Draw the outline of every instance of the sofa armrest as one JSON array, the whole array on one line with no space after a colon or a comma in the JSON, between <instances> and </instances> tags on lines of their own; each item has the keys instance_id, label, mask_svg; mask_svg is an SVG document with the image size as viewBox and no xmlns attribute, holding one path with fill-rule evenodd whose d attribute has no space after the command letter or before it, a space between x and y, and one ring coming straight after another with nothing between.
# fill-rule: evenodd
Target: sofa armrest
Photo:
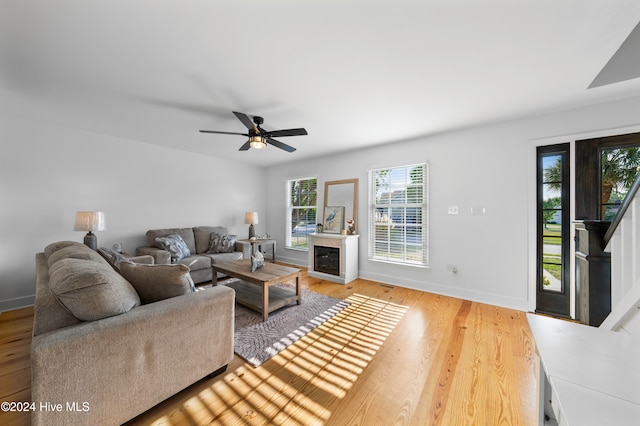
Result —
<instances>
[{"instance_id":1,"label":"sofa armrest","mask_svg":"<svg viewBox=\"0 0 640 426\"><path fill-rule=\"evenodd\" d=\"M136 250L136 255L139 256L149 255L153 257L155 264L171 264L171 255L168 251L154 247L143 246L145 247L138 247Z\"/></svg>"},{"instance_id":2,"label":"sofa armrest","mask_svg":"<svg viewBox=\"0 0 640 426\"><path fill-rule=\"evenodd\" d=\"M247 241L236 241L235 251L238 252L242 252L243 254L243 259L250 259L251 257L251 243Z\"/></svg>"},{"instance_id":3,"label":"sofa armrest","mask_svg":"<svg viewBox=\"0 0 640 426\"><path fill-rule=\"evenodd\" d=\"M227 365L233 358L235 292L230 288L219 286L137 307L126 313L96 321L82 323L38 335L33 338L31 351L32 399L36 404L48 402L67 404L77 402L81 411L63 410L36 410L33 414L33 425L68 424L88 424L115 425L122 424L211 373Z\"/></svg>"},{"instance_id":4,"label":"sofa armrest","mask_svg":"<svg viewBox=\"0 0 640 426\"><path fill-rule=\"evenodd\" d=\"M129 260L136 263L143 264L148 264L152 265L155 264L155 260L153 256L149 255L142 255L138 256L135 256L129 257Z\"/></svg>"}]
</instances>

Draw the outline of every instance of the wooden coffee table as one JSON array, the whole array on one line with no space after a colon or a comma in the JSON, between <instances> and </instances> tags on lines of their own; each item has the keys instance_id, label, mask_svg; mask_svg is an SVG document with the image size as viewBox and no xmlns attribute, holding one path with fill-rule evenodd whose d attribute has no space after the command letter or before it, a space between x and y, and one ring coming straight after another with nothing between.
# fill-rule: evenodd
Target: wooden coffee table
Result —
<instances>
[{"instance_id":1,"label":"wooden coffee table","mask_svg":"<svg viewBox=\"0 0 640 426\"><path fill-rule=\"evenodd\" d=\"M263 321L267 320L269 313L294 302L301 304L300 269L272 263L265 263L263 267L258 268L255 272L251 272L251 259L242 260L212 265L212 284L217 286L217 272L242 280L237 283L232 283L236 293L236 301L244 306L262 313ZM269 287L273 285L295 279L295 292L274 287L270 293Z\"/></svg>"}]
</instances>

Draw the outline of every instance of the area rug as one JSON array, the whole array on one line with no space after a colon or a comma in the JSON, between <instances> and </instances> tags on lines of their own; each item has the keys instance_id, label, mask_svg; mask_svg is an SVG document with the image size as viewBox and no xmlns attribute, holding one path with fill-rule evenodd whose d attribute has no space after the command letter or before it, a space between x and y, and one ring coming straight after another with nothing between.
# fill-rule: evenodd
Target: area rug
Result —
<instances>
[{"instance_id":1,"label":"area rug","mask_svg":"<svg viewBox=\"0 0 640 426\"><path fill-rule=\"evenodd\" d=\"M308 333L328 320L350 304L349 302L323 295L306 289L302 289L302 303L289 305L269 314L267 321L263 322L261 314L236 303L235 321L234 352L255 367L260 365ZM295 287L279 283L278 287L293 289ZM225 285L233 287L233 281Z\"/></svg>"}]
</instances>

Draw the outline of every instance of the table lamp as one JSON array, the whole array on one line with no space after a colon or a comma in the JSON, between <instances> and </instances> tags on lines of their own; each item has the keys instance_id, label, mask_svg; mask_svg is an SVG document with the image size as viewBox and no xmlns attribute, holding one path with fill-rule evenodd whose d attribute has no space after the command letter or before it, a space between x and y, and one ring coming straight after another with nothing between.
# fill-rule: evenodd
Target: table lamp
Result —
<instances>
[{"instance_id":1,"label":"table lamp","mask_svg":"<svg viewBox=\"0 0 640 426\"><path fill-rule=\"evenodd\" d=\"M77 211L74 224L74 231L88 231L84 238L84 244L93 249L93 250L97 250L97 238L93 231L102 231L106 229L106 224L104 212L84 211Z\"/></svg>"},{"instance_id":2,"label":"table lamp","mask_svg":"<svg viewBox=\"0 0 640 426\"><path fill-rule=\"evenodd\" d=\"M245 224L249 224L249 239L254 238L255 236L255 231L254 224L258 224L258 213L256 212L246 212L245 215Z\"/></svg>"}]
</instances>

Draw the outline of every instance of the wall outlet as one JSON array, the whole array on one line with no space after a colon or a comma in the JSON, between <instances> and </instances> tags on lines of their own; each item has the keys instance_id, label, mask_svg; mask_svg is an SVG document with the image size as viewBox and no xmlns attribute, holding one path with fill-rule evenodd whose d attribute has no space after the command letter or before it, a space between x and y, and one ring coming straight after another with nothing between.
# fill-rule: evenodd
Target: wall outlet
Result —
<instances>
[{"instance_id":1,"label":"wall outlet","mask_svg":"<svg viewBox=\"0 0 640 426\"><path fill-rule=\"evenodd\" d=\"M456 274L458 273L458 269L457 265L449 264L447 264L447 270L454 274Z\"/></svg>"},{"instance_id":2,"label":"wall outlet","mask_svg":"<svg viewBox=\"0 0 640 426\"><path fill-rule=\"evenodd\" d=\"M472 206L471 209L471 215L486 215L486 208L481 206Z\"/></svg>"},{"instance_id":3,"label":"wall outlet","mask_svg":"<svg viewBox=\"0 0 640 426\"><path fill-rule=\"evenodd\" d=\"M457 205L453 205L448 207L448 214L451 215L456 215L459 213L459 209Z\"/></svg>"}]
</instances>

